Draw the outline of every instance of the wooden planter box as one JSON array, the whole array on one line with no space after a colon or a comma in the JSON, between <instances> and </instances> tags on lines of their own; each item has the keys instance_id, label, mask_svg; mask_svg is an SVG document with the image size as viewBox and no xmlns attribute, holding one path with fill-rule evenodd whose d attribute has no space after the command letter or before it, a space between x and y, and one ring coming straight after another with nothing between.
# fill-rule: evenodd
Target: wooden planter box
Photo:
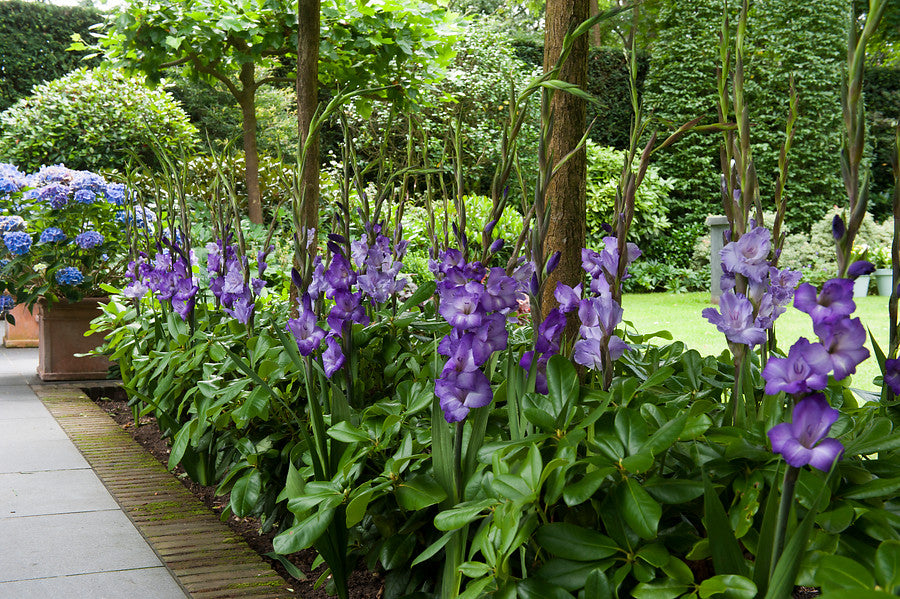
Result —
<instances>
[{"instance_id":1,"label":"wooden planter box","mask_svg":"<svg viewBox=\"0 0 900 599\"><path fill-rule=\"evenodd\" d=\"M58 302L49 306L42 298L35 306L35 315L38 321L39 337L39 360L37 374L42 381L52 381L106 379L110 362L105 356L76 357L75 354L87 353L102 343L102 339L98 336L85 337L90 321L101 314L99 303L109 301L105 298L87 298L78 303Z\"/></svg>"},{"instance_id":2,"label":"wooden planter box","mask_svg":"<svg viewBox=\"0 0 900 599\"><path fill-rule=\"evenodd\" d=\"M3 340L4 346L9 348L38 347L38 325L34 316L30 310L23 304L17 304L11 312L16 321L15 325L7 323L6 328L6 332Z\"/></svg>"}]
</instances>

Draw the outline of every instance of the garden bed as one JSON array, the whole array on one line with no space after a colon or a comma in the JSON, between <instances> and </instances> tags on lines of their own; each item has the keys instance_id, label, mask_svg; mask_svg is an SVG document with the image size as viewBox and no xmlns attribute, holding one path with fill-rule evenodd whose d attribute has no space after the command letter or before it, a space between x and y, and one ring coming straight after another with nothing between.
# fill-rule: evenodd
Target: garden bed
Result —
<instances>
[{"instance_id":1,"label":"garden bed","mask_svg":"<svg viewBox=\"0 0 900 599\"><path fill-rule=\"evenodd\" d=\"M314 588L315 583L324 570L324 565L311 572L311 566L317 553L311 549L289 556L290 561L308 576L305 581L292 576L280 562L265 555L273 552L272 541L277 531L260 534L261 522L255 518L239 518L233 515L224 521L231 530L242 537L250 548L254 550L282 576L298 597L305 599L323 599L330 597L323 588ZM154 417L144 416L136 426L124 391L120 388L86 388L82 390L138 443L165 466L168 462L169 444L162 436ZM191 480L180 466L172 473L188 490L221 519L221 515L229 500L228 496L215 495L216 487L199 485ZM360 568L349 578L350 596L356 599L379 599L383 594L383 580L379 575Z\"/></svg>"}]
</instances>

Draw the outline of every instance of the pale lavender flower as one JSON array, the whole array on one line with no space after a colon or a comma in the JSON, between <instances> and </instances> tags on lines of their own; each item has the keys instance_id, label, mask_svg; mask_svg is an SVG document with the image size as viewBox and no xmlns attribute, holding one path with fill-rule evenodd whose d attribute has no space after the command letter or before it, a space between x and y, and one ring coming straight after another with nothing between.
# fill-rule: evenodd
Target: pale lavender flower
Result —
<instances>
[{"instance_id":1,"label":"pale lavender flower","mask_svg":"<svg viewBox=\"0 0 900 599\"><path fill-rule=\"evenodd\" d=\"M866 340L866 332L859 318L842 318L833 322L829 321L814 323L814 331L831 357L835 380L841 380L856 372L856 366L869 357L869 352L863 345Z\"/></svg>"},{"instance_id":2,"label":"pale lavender flower","mask_svg":"<svg viewBox=\"0 0 900 599\"><path fill-rule=\"evenodd\" d=\"M751 280L761 281L768 275L769 269L768 256L771 249L770 232L764 227L756 227L749 232L744 234L736 241L728 243L720 252L723 269L731 273L741 274Z\"/></svg>"},{"instance_id":3,"label":"pale lavender flower","mask_svg":"<svg viewBox=\"0 0 900 599\"><path fill-rule=\"evenodd\" d=\"M714 308L705 308L701 314L733 343L751 346L763 343L766 339L765 331L755 325L753 314L753 307L749 300L742 295L731 292L726 292L719 297L719 306L721 313Z\"/></svg>"},{"instance_id":4,"label":"pale lavender flower","mask_svg":"<svg viewBox=\"0 0 900 599\"><path fill-rule=\"evenodd\" d=\"M323 367L327 378L331 378L345 363L345 357L337 340L334 335L330 334L325 337L327 347L322 356Z\"/></svg>"},{"instance_id":5,"label":"pale lavender flower","mask_svg":"<svg viewBox=\"0 0 900 599\"><path fill-rule=\"evenodd\" d=\"M815 287L808 283L801 284L797 289L794 296L794 307L810 315L814 324L824 322L834 321L846 317L854 311L856 306L852 299L853 293L853 282L848 279L831 279L823 284L822 291L817 295Z\"/></svg>"}]
</instances>

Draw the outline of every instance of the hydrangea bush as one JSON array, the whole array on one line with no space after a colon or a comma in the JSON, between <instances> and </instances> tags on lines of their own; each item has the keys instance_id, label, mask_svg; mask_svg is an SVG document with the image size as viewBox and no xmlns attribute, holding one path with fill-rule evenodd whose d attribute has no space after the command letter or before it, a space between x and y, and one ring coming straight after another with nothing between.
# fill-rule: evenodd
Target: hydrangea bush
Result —
<instances>
[{"instance_id":1,"label":"hydrangea bush","mask_svg":"<svg viewBox=\"0 0 900 599\"><path fill-rule=\"evenodd\" d=\"M100 288L104 284L120 284L128 254L126 224L134 221L134 209L128 206L127 192L123 184L107 181L100 175L87 171L76 171L61 165L43 167L36 172L26 175L12 165L0 163L0 198L3 211L0 220L2 267L0 278L4 291L18 303L32 305L41 297L53 302L64 298L74 302L86 296L107 294ZM141 222L148 226L154 218L152 214L142 212Z\"/></svg>"}]
</instances>

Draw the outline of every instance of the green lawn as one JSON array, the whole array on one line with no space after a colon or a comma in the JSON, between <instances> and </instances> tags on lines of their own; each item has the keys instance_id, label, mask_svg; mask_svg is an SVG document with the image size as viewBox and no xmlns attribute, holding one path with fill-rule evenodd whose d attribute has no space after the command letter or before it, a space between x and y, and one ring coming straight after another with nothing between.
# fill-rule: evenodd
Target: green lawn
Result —
<instances>
[{"instance_id":1,"label":"green lawn","mask_svg":"<svg viewBox=\"0 0 900 599\"><path fill-rule=\"evenodd\" d=\"M711 306L708 293L671 294L656 293L652 294L627 294L623 299L624 319L633 322L639 332L644 333L667 330L689 347L705 355L717 355L728 347L723 335L700 314L703 309ZM870 296L855 299L857 309L854 315L860 317L864 326L871 330L882 349L887 350L889 322L887 297ZM816 340L809 316L789 306L787 311L776 322L779 346L786 351L795 340L802 336L812 340ZM870 351L871 357L858 367L853 379L853 386L863 389L877 390L872 382L874 377L880 374L868 340L866 346Z\"/></svg>"}]
</instances>

